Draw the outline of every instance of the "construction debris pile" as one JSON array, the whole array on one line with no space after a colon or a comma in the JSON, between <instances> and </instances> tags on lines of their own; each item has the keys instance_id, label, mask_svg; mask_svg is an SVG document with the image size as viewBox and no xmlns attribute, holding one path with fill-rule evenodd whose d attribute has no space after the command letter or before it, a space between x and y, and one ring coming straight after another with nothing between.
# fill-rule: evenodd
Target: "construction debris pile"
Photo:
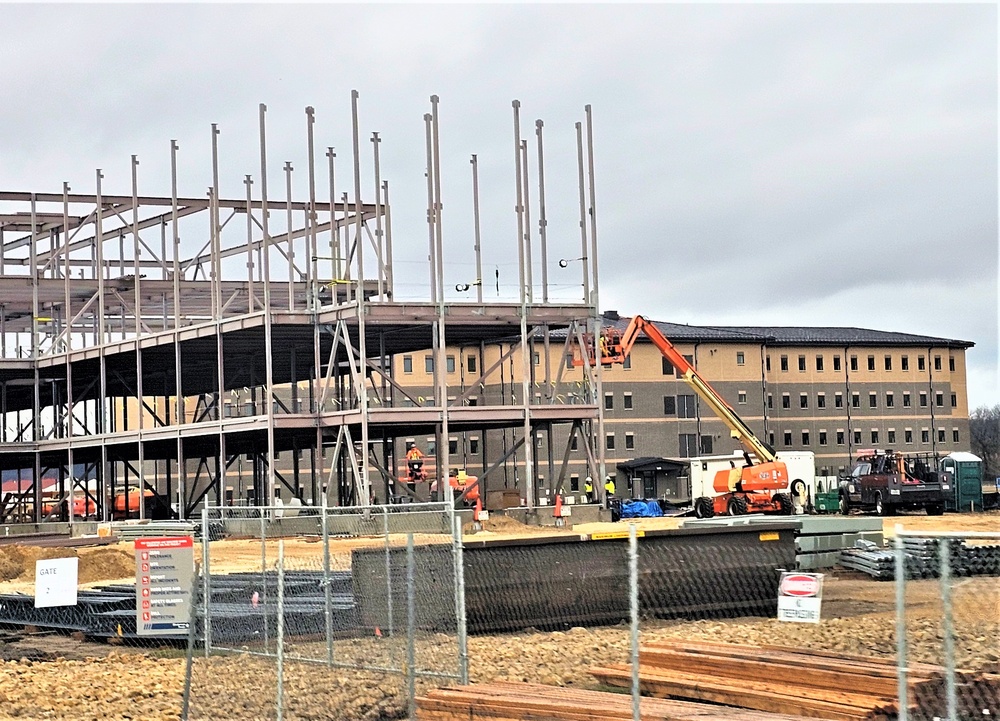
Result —
<instances>
[{"instance_id":1,"label":"construction debris pile","mask_svg":"<svg viewBox=\"0 0 1000 721\"><path fill-rule=\"evenodd\" d=\"M949 565L951 576L1000 575L1000 545L971 545L964 539L951 539L949 545ZM877 580L893 580L895 576L895 551L878 548L874 543L859 541L854 548L841 550L840 566L868 574ZM905 537L903 541L906 574L909 579L939 577L941 568L940 538Z\"/></svg>"},{"instance_id":2,"label":"construction debris pile","mask_svg":"<svg viewBox=\"0 0 1000 721\"><path fill-rule=\"evenodd\" d=\"M888 721L898 717L897 670L894 659L815 651L776 646L743 646L728 644L679 642L644 645L640 650L639 679L643 693L659 697L709 702L774 713L844 721ZM915 717L944 716L943 668L933 665L913 663L909 665L908 695ZM1000 675L981 673L960 675L957 695L963 708L976 708L976 716L996 714L1000 709ZM604 685L631 688L631 668L625 664L592 669L591 673Z\"/></svg>"}]
</instances>

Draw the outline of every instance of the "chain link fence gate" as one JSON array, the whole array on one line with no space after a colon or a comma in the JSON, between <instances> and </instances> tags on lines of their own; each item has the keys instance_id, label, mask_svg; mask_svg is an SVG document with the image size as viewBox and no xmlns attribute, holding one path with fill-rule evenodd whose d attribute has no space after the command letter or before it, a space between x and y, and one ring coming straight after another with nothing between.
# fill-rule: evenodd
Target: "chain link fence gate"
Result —
<instances>
[{"instance_id":1,"label":"chain link fence gate","mask_svg":"<svg viewBox=\"0 0 1000 721\"><path fill-rule=\"evenodd\" d=\"M907 531L897 526L893 547L895 556L897 665L900 706L899 721L968 721L1000 716L1000 580L1000 533Z\"/></svg>"},{"instance_id":2,"label":"chain link fence gate","mask_svg":"<svg viewBox=\"0 0 1000 721\"><path fill-rule=\"evenodd\" d=\"M208 508L202 514L202 535L210 540L203 545L199 583L199 618L192 638L185 691L185 719L349 719L356 721L413 717L415 697L432 687L468 681L462 584L464 574L460 524L453 508L441 503L345 508L240 507Z\"/></svg>"}]
</instances>

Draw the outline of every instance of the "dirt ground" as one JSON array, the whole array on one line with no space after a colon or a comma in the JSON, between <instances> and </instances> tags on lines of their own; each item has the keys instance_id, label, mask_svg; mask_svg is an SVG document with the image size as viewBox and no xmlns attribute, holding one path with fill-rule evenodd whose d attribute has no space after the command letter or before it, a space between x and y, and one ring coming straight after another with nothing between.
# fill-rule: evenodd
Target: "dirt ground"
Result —
<instances>
[{"instance_id":1,"label":"dirt ground","mask_svg":"<svg viewBox=\"0 0 1000 721\"><path fill-rule=\"evenodd\" d=\"M126 719L177 720L185 666L182 650L166 646L137 648L90 643L59 634L29 635L10 633L0 636L0 719L60 719L67 721ZM642 642L676 638L794 646L882 656L895 655L895 584L874 581L860 573L835 569L825 575L823 621L819 624L791 624L760 618L689 621L648 620L642 624ZM595 687L589 667L628 660L628 628L619 626L546 632L529 629L516 633L474 636L469 639L469 664L472 681L504 680ZM286 685L287 719L371 721L405 717L405 692L397 678L313 665L290 664ZM198 660L194 670L193 719L256 719L273 715L274 662L237 654ZM1000 669L1000 579L993 577L956 578L952 589L958 664L969 669ZM113 546L68 549L0 547L0 592L32 592L34 559L72 555L80 557L82 585L133 578L133 544L123 543ZM942 661L942 607L940 582L928 579L907 583L907 639L913 660L933 663ZM913 530L1000 531L1000 511L981 514L905 515L884 519L885 535L891 536L897 523ZM228 539L211 543L212 572L250 571L260 569L260 542ZM625 530L622 524L581 524L570 529L530 528L509 519L494 517L477 536L515 538ZM383 638L338 641L338 657L372 664L399 650ZM318 537L285 539L286 568L320 570L323 556ZM453 638L437 635L420 640L418 664L448 663L456 653ZM334 568L349 569L352 548L383 546L383 538L341 539L330 542ZM639 519L641 529L677 527L678 519ZM270 539L265 550L269 562L276 558L278 542ZM446 536L420 535L416 542L449 542ZM391 537L392 545L405 545L405 535Z\"/></svg>"}]
</instances>

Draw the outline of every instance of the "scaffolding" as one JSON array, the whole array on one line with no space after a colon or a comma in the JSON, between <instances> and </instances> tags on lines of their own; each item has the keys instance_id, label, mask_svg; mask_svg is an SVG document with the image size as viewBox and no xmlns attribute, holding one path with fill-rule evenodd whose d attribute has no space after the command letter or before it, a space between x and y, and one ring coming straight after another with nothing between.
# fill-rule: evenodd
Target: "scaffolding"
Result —
<instances>
[{"instance_id":1,"label":"scaffolding","mask_svg":"<svg viewBox=\"0 0 1000 721\"><path fill-rule=\"evenodd\" d=\"M378 493L389 503L411 492L397 477L398 439L418 433L435 436L438 479L449 477L448 434L504 428L520 437L501 452L482 443L483 487L498 466L516 456L524 470L518 491L530 510L537 503L535 437L547 433L549 478L554 487L564 480L570 440L582 439L593 475L604 475L603 420L600 366L576 369L586 393L569 401L559 390L571 370L549 364L550 343L582 343L599 331L596 209L590 105L576 129L582 298L568 303L550 299L542 120L536 121L535 194L531 190L529 142L521 137L520 103L513 101L519 299L509 302L486 301L483 292L477 155L471 157L477 281L456 287L457 299L445 288L438 97L425 116L429 298L416 302L395 300L389 183L381 177L379 133L371 133L373 153L362 160L357 91L352 96L351 183L338 187L334 147L317 159L314 108L305 108L307 192L294 201L292 163L285 162L283 198L269 191L265 105L259 107L260 173L244 176L245 198L221 198L217 124L211 125L211 186L203 198L178 197L178 142L170 142L171 197L140 195L138 156L131 156L131 194L107 195L98 169L92 193L74 193L66 182L58 193L0 192L0 469L4 477L0 522L19 521L191 517L201 505L264 504L280 498L332 505L365 505ZM398 355L421 350L433 356L433 398L417 398L394 373ZM520 361L518 384L501 404L469 406L469 395L515 359ZM445 351L454 347L477 349L481 374L458 389L448 385ZM553 461L554 428L568 445L560 466ZM247 485L231 486L232 468L249 466ZM544 346L545 367L536 369L531 361L534 345ZM500 348L499 359L486 368L486 347ZM531 197L538 199L536 233L530 221ZM362 189L362 162L375 183ZM282 452L291 452L291 463L277 462ZM540 266L540 285L531 275Z\"/></svg>"}]
</instances>

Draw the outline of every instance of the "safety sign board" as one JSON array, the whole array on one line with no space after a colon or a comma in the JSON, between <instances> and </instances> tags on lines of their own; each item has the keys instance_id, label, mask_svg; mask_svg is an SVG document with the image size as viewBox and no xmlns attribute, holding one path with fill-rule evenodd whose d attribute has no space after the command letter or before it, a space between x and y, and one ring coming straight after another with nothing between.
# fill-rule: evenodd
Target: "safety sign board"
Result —
<instances>
[{"instance_id":1,"label":"safety sign board","mask_svg":"<svg viewBox=\"0 0 1000 721\"><path fill-rule=\"evenodd\" d=\"M191 620L191 605L193 581L193 539L189 537L141 538L135 541L136 575L136 629L139 636L151 636L187 634Z\"/></svg>"},{"instance_id":2,"label":"safety sign board","mask_svg":"<svg viewBox=\"0 0 1000 721\"><path fill-rule=\"evenodd\" d=\"M783 572L780 577L777 616L778 620L793 622L819 623L821 614L823 574L800 573L794 572Z\"/></svg>"}]
</instances>

